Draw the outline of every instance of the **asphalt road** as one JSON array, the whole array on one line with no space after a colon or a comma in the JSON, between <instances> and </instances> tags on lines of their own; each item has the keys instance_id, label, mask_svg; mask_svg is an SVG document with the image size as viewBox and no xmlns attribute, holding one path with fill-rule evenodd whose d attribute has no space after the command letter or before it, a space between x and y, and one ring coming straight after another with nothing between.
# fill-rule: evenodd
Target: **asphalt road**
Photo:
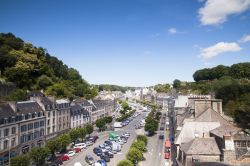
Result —
<instances>
[{"instance_id":1,"label":"asphalt road","mask_svg":"<svg viewBox=\"0 0 250 166\"><path fill-rule=\"evenodd\" d=\"M144 115L144 113L135 118L128 125L117 131L114 132L117 133L119 135L127 131L128 132L130 132L130 136L126 143L123 146L121 152L118 153L114 155L114 158L111 158L110 162L107 163L108 166L116 166L118 162L124 159L125 159L126 155L127 152L132 143L136 138L138 132L139 131L135 130L135 124L139 123L139 122L142 118ZM64 162L63 165L64 166L74 166L74 163L79 162L83 165L81 166L88 166L88 165L85 161L85 156L88 154L92 156L95 160L96 161L100 159L98 156L93 153L93 148L99 146L99 145L104 143L104 141L108 139L108 136L109 132L102 132L97 134L99 137L94 145L88 147L78 154L70 158L70 160ZM91 134L94 135L96 134Z\"/></svg>"}]
</instances>

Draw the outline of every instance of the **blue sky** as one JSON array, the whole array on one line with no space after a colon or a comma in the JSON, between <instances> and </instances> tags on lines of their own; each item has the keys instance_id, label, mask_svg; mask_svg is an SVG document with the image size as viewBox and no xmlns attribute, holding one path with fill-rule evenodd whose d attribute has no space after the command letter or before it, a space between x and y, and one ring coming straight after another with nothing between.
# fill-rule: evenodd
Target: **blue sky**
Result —
<instances>
[{"instance_id":1,"label":"blue sky","mask_svg":"<svg viewBox=\"0 0 250 166\"><path fill-rule=\"evenodd\" d=\"M99 84L103 83L134 86L147 86L159 83L171 83L176 78L185 81L193 81L192 75L196 70L207 67L212 67L220 64L229 65L250 60L250 0L234 0L229 2L228 0L76 0L72 1L60 0L0 0L0 32L10 32L21 38L27 42L31 42L36 46L41 46L47 49L50 54L56 56L69 66L77 69L88 82L95 84Z\"/></svg>"}]
</instances>

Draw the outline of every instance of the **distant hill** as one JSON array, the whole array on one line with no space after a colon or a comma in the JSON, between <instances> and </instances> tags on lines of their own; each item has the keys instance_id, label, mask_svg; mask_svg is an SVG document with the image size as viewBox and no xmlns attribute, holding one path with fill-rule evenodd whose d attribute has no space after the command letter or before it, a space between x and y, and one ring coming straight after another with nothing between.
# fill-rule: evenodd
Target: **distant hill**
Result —
<instances>
[{"instance_id":1,"label":"distant hill","mask_svg":"<svg viewBox=\"0 0 250 166\"><path fill-rule=\"evenodd\" d=\"M128 87L115 85L107 84L99 84L101 85L96 85L97 88L98 86L98 90L101 91L105 90L106 91L120 91L124 93L125 91L129 90L133 90L137 89L134 87Z\"/></svg>"},{"instance_id":2,"label":"distant hill","mask_svg":"<svg viewBox=\"0 0 250 166\"><path fill-rule=\"evenodd\" d=\"M7 81L12 82L16 84L17 90L11 95L6 98L8 100L12 99L16 100L25 98L26 90L39 90L43 89L47 95L53 95L57 97L67 97L72 98L79 97L92 98L97 95L97 89L93 87L85 80L81 76L77 70L69 67L56 57L50 55L45 48L33 46L31 43L24 42L23 40L15 36L11 33L0 33L0 78Z\"/></svg>"}]
</instances>

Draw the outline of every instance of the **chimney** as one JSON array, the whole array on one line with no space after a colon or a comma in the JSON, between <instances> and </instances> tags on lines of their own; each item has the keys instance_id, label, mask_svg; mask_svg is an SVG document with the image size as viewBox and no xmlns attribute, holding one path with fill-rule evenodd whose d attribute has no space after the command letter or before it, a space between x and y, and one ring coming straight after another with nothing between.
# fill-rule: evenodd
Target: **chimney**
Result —
<instances>
[{"instance_id":1,"label":"chimney","mask_svg":"<svg viewBox=\"0 0 250 166\"><path fill-rule=\"evenodd\" d=\"M235 150L234 147L234 142L232 136L229 134L225 134L227 135L223 135L224 144L225 146L225 150Z\"/></svg>"},{"instance_id":2,"label":"chimney","mask_svg":"<svg viewBox=\"0 0 250 166\"><path fill-rule=\"evenodd\" d=\"M17 112L17 102L15 101L9 101L8 103L11 108L12 108L14 112Z\"/></svg>"}]
</instances>

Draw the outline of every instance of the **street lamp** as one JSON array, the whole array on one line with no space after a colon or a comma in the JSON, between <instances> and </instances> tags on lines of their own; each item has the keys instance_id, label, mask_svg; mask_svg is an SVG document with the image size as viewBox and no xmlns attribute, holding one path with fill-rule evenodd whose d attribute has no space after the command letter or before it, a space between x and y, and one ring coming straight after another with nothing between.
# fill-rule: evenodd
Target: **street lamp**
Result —
<instances>
[{"instance_id":1,"label":"street lamp","mask_svg":"<svg viewBox=\"0 0 250 166\"><path fill-rule=\"evenodd\" d=\"M10 140L11 139L7 138L4 140L8 141L8 146L9 158L9 166L10 166Z\"/></svg>"}]
</instances>

